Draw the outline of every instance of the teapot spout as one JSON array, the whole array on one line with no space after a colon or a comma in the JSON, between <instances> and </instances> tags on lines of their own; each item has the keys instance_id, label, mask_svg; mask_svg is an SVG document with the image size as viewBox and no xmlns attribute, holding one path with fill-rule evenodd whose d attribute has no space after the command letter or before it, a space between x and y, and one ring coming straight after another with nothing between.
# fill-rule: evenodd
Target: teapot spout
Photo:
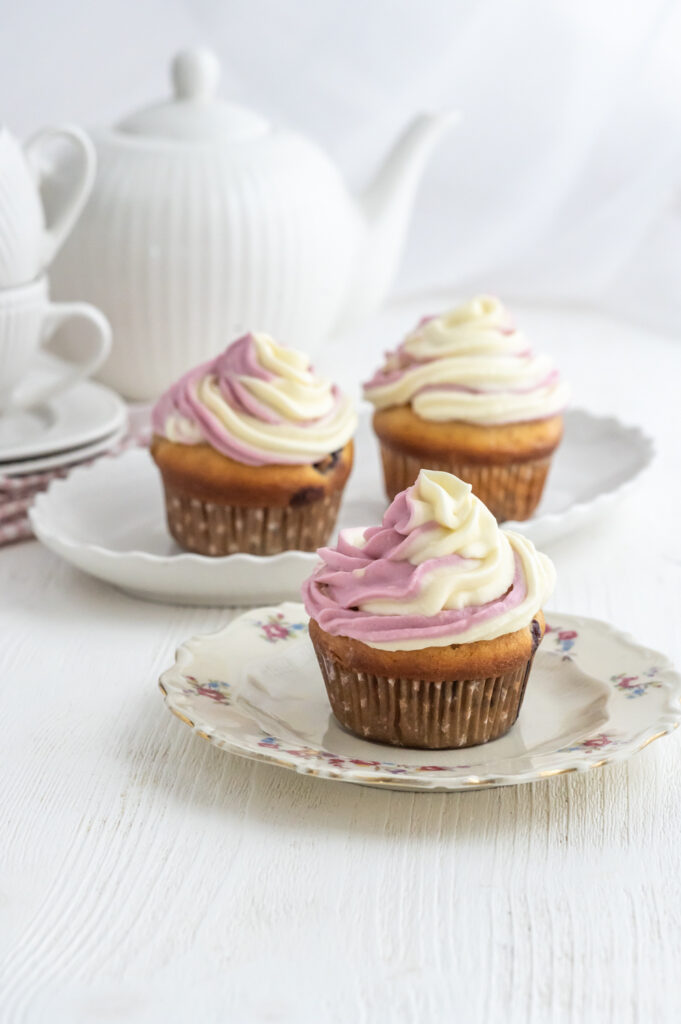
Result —
<instances>
[{"instance_id":1,"label":"teapot spout","mask_svg":"<svg viewBox=\"0 0 681 1024\"><path fill-rule=\"evenodd\" d=\"M397 268L401 253L417 186L430 153L446 130L459 120L459 114L450 110L443 113L423 114L415 118L394 145L377 174L359 200L365 224L365 230L356 265L356 270L345 305L344 326L367 315L379 306L384 299Z\"/></svg>"}]
</instances>

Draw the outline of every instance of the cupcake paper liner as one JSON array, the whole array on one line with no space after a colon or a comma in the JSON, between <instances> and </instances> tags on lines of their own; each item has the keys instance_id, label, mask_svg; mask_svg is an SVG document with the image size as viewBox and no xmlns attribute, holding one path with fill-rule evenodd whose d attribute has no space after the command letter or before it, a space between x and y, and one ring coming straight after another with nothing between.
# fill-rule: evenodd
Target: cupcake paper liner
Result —
<instances>
[{"instance_id":1,"label":"cupcake paper liner","mask_svg":"<svg viewBox=\"0 0 681 1024\"><path fill-rule=\"evenodd\" d=\"M484 679L441 681L422 680L404 677L384 677L347 669L320 645L314 645L334 716L349 731L364 739L396 746L432 749L461 748L482 744L501 737L512 727L518 717L534 655L510 672Z\"/></svg>"},{"instance_id":2,"label":"cupcake paper liner","mask_svg":"<svg viewBox=\"0 0 681 1024\"><path fill-rule=\"evenodd\" d=\"M313 551L327 542L335 526L343 490L338 490L316 501L297 506L277 507L248 507L213 503L184 495L165 486L168 529L180 546L189 551L210 556L222 556L240 552L258 555L272 555L288 550Z\"/></svg>"},{"instance_id":3,"label":"cupcake paper liner","mask_svg":"<svg viewBox=\"0 0 681 1024\"><path fill-rule=\"evenodd\" d=\"M381 451L386 491L391 501L397 494L415 482L421 468L446 471L471 484L475 495L486 504L498 521L528 519L534 512L541 498L551 462L551 456L529 461L489 464L461 461L454 456L450 460L432 459L400 452L381 444Z\"/></svg>"}]
</instances>

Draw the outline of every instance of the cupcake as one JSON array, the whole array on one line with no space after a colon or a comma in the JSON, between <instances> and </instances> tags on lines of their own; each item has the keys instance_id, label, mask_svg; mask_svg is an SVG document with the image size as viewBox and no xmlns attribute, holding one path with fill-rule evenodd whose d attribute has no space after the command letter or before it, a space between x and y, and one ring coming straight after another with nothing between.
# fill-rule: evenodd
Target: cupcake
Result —
<instances>
[{"instance_id":1,"label":"cupcake","mask_svg":"<svg viewBox=\"0 0 681 1024\"><path fill-rule=\"evenodd\" d=\"M270 556L288 549L313 550L327 541L335 525L344 486L352 466L356 415L352 402L328 381L315 375L304 353L280 345L266 334L249 334L232 343L220 356L188 372L160 398L153 411L152 455L163 477L169 531L182 548L205 555L220 556L240 552Z\"/></svg>"},{"instance_id":2,"label":"cupcake","mask_svg":"<svg viewBox=\"0 0 681 1024\"><path fill-rule=\"evenodd\" d=\"M563 430L562 414L569 392L548 357L534 354L523 334L515 328L499 300L484 296L441 316L425 318L395 351L388 354L384 365L365 386L364 395L376 408L372 424L380 442L386 490L390 499L413 482L422 467L448 471L472 484L473 490L499 521L528 519L541 499L552 456L561 439Z\"/></svg>"},{"instance_id":3,"label":"cupcake","mask_svg":"<svg viewBox=\"0 0 681 1024\"><path fill-rule=\"evenodd\" d=\"M484 743L506 734L518 716L535 652L546 628L541 608L554 586L553 564L522 535L500 529L493 515L473 493L470 485L443 471L421 470L415 483L395 498L378 527L342 530L337 547L320 549L321 565L303 585L303 597L310 620L310 633L335 718L348 730L365 739L393 745L432 749L465 747Z\"/></svg>"}]
</instances>

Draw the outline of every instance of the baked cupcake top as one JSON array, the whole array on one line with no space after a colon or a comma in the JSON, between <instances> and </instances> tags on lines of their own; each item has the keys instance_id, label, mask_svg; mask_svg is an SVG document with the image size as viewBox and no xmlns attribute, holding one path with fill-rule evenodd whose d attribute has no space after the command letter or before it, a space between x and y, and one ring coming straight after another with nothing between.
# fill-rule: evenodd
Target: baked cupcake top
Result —
<instances>
[{"instance_id":1,"label":"baked cupcake top","mask_svg":"<svg viewBox=\"0 0 681 1024\"><path fill-rule=\"evenodd\" d=\"M485 425L494 425L548 418L562 411L567 403L569 392L548 356L534 354L525 336L515 328L506 310L495 297L481 296L443 315L424 318L395 351L387 354L385 364L364 387L364 395L378 410L410 403L415 414L427 421L462 421Z\"/></svg>"},{"instance_id":2,"label":"baked cupcake top","mask_svg":"<svg viewBox=\"0 0 681 1024\"><path fill-rule=\"evenodd\" d=\"M449 473L422 469L415 484L395 497L380 526L342 530L337 546L319 549L322 564L303 585L303 598L307 612L328 634L356 639L371 647L389 651L412 650L492 639L528 626L554 588L555 576L553 564L523 535L501 529L485 505L472 494L471 486Z\"/></svg>"},{"instance_id":3,"label":"baked cupcake top","mask_svg":"<svg viewBox=\"0 0 681 1024\"><path fill-rule=\"evenodd\" d=\"M282 346L265 333L250 333L240 338L214 359L189 371L162 396L153 409L152 422L155 433L177 443L188 445L206 443L225 455L244 464L258 466L269 464L311 464L344 447L355 431L357 419L353 404L335 385L315 375L306 355L298 350Z\"/></svg>"}]
</instances>

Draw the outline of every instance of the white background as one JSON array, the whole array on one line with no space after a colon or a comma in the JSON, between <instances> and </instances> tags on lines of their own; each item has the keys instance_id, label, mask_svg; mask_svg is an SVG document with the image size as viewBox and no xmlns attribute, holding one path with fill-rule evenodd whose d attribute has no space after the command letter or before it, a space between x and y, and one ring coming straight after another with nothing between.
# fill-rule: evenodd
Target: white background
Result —
<instances>
[{"instance_id":1,"label":"white background","mask_svg":"<svg viewBox=\"0 0 681 1024\"><path fill-rule=\"evenodd\" d=\"M512 298L568 299L589 302L675 333L681 331L681 43L681 5L675 0L228 0L118 0L114 2L2 0L0 7L0 117L22 136L49 121L68 119L84 124L108 123L169 92L167 64L175 49L197 44L211 44L223 62L223 94L317 138L358 186L366 182L390 141L415 112L428 108L457 107L465 116L433 158L420 192L398 291L447 286L464 293L480 289Z\"/></svg>"}]
</instances>

